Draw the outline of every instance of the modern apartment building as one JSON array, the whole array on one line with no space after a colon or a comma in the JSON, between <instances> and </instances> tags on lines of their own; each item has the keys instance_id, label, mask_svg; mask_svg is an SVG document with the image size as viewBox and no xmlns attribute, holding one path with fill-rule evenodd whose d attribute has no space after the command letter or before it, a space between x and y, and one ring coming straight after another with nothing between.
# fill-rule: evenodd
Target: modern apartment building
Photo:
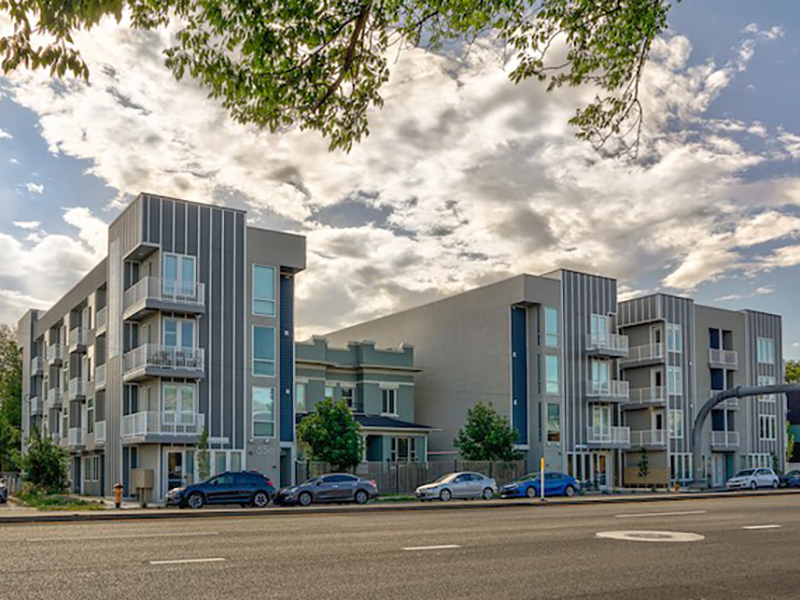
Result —
<instances>
[{"instance_id":1,"label":"modern apartment building","mask_svg":"<svg viewBox=\"0 0 800 600\"><path fill-rule=\"evenodd\" d=\"M148 501L160 501L169 488L195 480L199 469L197 445L205 429L208 437L211 472L253 468L284 484L291 481L295 456L294 422L294 277L305 268L305 237L248 227L243 211L141 193L108 228L108 256L47 312L31 310L19 322L19 339L24 354L24 436L35 428L69 450L72 487L77 492L108 495L117 481L132 495L131 475L135 468L152 473L153 487L147 494Z\"/></svg>"},{"instance_id":2,"label":"modern apartment building","mask_svg":"<svg viewBox=\"0 0 800 600\"><path fill-rule=\"evenodd\" d=\"M365 461L417 462L427 460L427 437L433 428L415 422L415 376L420 370L414 366L414 349L407 344L397 348L376 348L375 343L370 341L348 342L346 347L332 347L324 337L314 337L310 341L296 344L296 411L298 421L314 411L316 403L322 400L344 401L352 410L365 438Z\"/></svg>"},{"instance_id":3,"label":"modern apartment building","mask_svg":"<svg viewBox=\"0 0 800 600\"><path fill-rule=\"evenodd\" d=\"M616 280L563 269L540 276L523 275L326 335L333 344L355 339L371 339L382 345L413 344L420 372L415 379L417 419L438 429L429 436L429 458L454 456L453 439L465 420L466 411L479 401L492 402L499 412L507 416L519 434L518 446L533 466L543 457L548 468L563 470L597 487L636 485L669 485L690 478L690 434L695 412L714 390L733 385L782 381L780 317L747 311L737 312L697 306L689 299L660 295L618 303ZM781 460L783 399L766 398L755 401L728 402L714 411L704 436L709 478L719 485L740 466L770 464L774 453ZM647 448L651 474L642 482L637 474L642 446Z\"/></svg>"}]
</instances>

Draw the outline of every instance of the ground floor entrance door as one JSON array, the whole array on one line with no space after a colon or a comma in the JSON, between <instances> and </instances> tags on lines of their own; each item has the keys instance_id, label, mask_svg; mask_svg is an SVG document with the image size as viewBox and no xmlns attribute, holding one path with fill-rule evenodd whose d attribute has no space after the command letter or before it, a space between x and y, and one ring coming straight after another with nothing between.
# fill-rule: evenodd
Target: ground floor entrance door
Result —
<instances>
[{"instance_id":1,"label":"ground floor entrance door","mask_svg":"<svg viewBox=\"0 0 800 600\"><path fill-rule=\"evenodd\" d=\"M724 487L726 480L725 476L726 474L726 465L725 454L721 453L712 453L712 487L719 488Z\"/></svg>"},{"instance_id":2,"label":"ground floor entrance door","mask_svg":"<svg viewBox=\"0 0 800 600\"><path fill-rule=\"evenodd\" d=\"M191 448L169 448L164 448L162 469L164 473L161 496L164 497L168 491L174 488L189 485L196 483L195 476L195 451Z\"/></svg>"}]
</instances>

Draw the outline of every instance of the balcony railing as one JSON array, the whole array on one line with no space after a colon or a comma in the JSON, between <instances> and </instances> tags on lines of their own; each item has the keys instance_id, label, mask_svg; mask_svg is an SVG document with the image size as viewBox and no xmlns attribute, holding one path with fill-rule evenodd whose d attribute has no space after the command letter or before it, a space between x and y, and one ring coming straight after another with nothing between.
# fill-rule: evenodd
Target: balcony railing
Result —
<instances>
[{"instance_id":1,"label":"balcony railing","mask_svg":"<svg viewBox=\"0 0 800 600\"><path fill-rule=\"evenodd\" d=\"M615 398L626 401L629 397L629 382L622 380L588 380L586 383L587 387L586 396L591 397Z\"/></svg>"},{"instance_id":2,"label":"balcony railing","mask_svg":"<svg viewBox=\"0 0 800 600\"><path fill-rule=\"evenodd\" d=\"M203 283L186 282L147 276L141 279L127 290L125 291L123 300L124 304L124 311L141 302L151 300L188 306L203 307L205 303L205 287Z\"/></svg>"},{"instance_id":3,"label":"balcony railing","mask_svg":"<svg viewBox=\"0 0 800 600\"><path fill-rule=\"evenodd\" d=\"M141 412L123 416L122 421L122 430L121 434L123 438L136 437L142 437L150 435L185 436L199 436L203 431L205 420L203 414L167 412Z\"/></svg>"},{"instance_id":4,"label":"balcony railing","mask_svg":"<svg viewBox=\"0 0 800 600\"><path fill-rule=\"evenodd\" d=\"M101 365L97 365L95 369L95 390L103 390L106 386L107 370L106 363Z\"/></svg>"},{"instance_id":5,"label":"balcony railing","mask_svg":"<svg viewBox=\"0 0 800 600\"><path fill-rule=\"evenodd\" d=\"M630 427L589 427L587 434L587 443L596 445L621 446L630 446Z\"/></svg>"},{"instance_id":6,"label":"balcony railing","mask_svg":"<svg viewBox=\"0 0 800 600\"><path fill-rule=\"evenodd\" d=\"M634 448L645 446L646 447L659 447L666 446L667 440L667 430L645 430L641 431L631 431L631 447Z\"/></svg>"},{"instance_id":7,"label":"balcony railing","mask_svg":"<svg viewBox=\"0 0 800 600\"><path fill-rule=\"evenodd\" d=\"M717 366L725 368L738 368L738 353L735 351L710 348L708 352L708 357L709 363L713 366Z\"/></svg>"},{"instance_id":8,"label":"balcony railing","mask_svg":"<svg viewBox=\"0 0 800 600\"><path fill-rule=\"evenodd\" d=\"M69 346L71 350L87 346L89 338L88 331L87 329L80 327L73 329L69 332Z\"/></svg>"},{"instance_id":9,"label":"balcony railing","mask_svg":"<svg viewBox=\"0 0 800 600\"><path fill-rule=\"evenodd\" d=\"M74 427L68 429L68 434L67 445L71 447L83 446L84 433L82 427Z\"/></svg>"},{"instance_id":10,"label":"balcony railing","mask_svg":"<svg viewBox=\"0 0 800 600\"><path fill-rule=\"evenodd\" d=\"M629 340L628 336L609 333L591 333L586 335L586 350L590 352L607 352L614 356L627 354L629 347Z\"/></svg>"},{"instance_id":11,"label":"balcony railing","mask_svg":"<svg viewBox=\"0 0 800 600\"><path fill-rule=\"evenodd\" d=\"M41 375L44 370L44 359L40 356L36 356L31 359L31 369L30 367L31 375L34 376Z\"/></svg>"},{"instance_id":12,"label":"balcony railing","mask_svg":"<svg viewBox=\"0 0 800 600\"><path fill-rule=\"evenodd\" d=\"M124 370L126 374L140 370L150 368L161 370L170 370L196 372L201 375L204 371L204 350L200 348L189 348L155 345L157 344L144 344L124 354Z\"/></svg>"},{"instance_id":13,"label":"balcony railing","mask_svg":"<svg viewBox=\"0 0 800 600\"><path fill-rule=\"evenodd\" d=\"M48 364L52 365L58 362L63 362L65 353L64 347L61 343L52 344L48 347L47 358Z\"/></svg>"},{"instance_id":14,"label":"balcony railing","mask_svg":"<svg viewBox=\"0 0 800 600\"><path fill-rule=\"evenodd\" d=\"M71 401L77 399L86 395L87 381L83 378L79 377L70 379L68 385L68 395Z\"/></svg>"},{"instance_id":15,"label":"balcony railing","mask_svg":"<svg viewBox=\"0 0 800 600\"><path fill-rule=\"evenodd\" d=\"M628 357L622 361L624 364L637 362L654 361L664 360L664 343L654 343L638 346L630 347L628 351Z\"/></svg>"},{"instance_id":16,"label":"balcony railing","mask_svg":"<svg viewBox=\"0 0 800 600\"><path fill-rule=\"evenodd\" d=\"M738 448L740 443L739 432L737 431L712 431L712 438L711 442L713 447L718 448Z\"/></svg>"},{"instance_id":17,"label":"balcony railing","mask_svg":"<svg viewBox=\"0 0 800 600\"><path fill-rule=\"evenodd\" d=\"M106 432L107 430L106 425L106 421L97 421L94 425L94 436L95 444L101 444L106 442Z\"/></svg>"},{"instance_id":18,"label":"balcony railing","mask_svg":"<svg viewBox=\"0 0 800 600\"><path fill-rule=\"evenodd\" d=\"M34 396L30 398L30 412L31 416L37 416L43 414L44 407L44 403L42 399Z\"/></svg>"},{"instance_id":19,"label":"balcony railing","mask_svg":"<svg viewBox=\"0 0 800 600\"><path fill-rule=\"evenodd\" d=\"M635 388L630 390L629 397L629 404L640 404L647 405L655 403L662 403L666 401L666 388L662 386L656 387Z\"/></svg>"},{"instance_id":20,"label":"balcony railing","mask_svg":"<svg viewBox=\"0 0 800 600\"><path fill-rule=\"evenodd\" d=\"M60 388L50 388L47 393L47 402L50 408L56 407L61 405L62 399L62 392Z\"/></svg>"},{"instance_id":21,"label":"balcony railing","mask_svg":"<svg viewBox=\"0 0 800 600\"><path fill-rule=\"evenodd\" d=\"M96 311L95 320L95 328L98 333L107 330L107 308L104 307Z\"/></svg>"}]
</instances>

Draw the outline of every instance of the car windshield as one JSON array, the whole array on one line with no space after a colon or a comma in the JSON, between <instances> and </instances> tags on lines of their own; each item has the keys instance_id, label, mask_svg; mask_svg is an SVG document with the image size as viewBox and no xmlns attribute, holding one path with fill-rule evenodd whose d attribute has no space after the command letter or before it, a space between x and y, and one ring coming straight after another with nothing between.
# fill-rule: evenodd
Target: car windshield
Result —
<instances>
[{"instance_id":1,"label":"car windshield","mask_svg":"<svg viewBox=\"0 0 800 600\"><path fill-rule=\"evenodd\" d=\"M307 484L314 484L318 482L321 478L319 477L315 477L310 479L305 482Z\"/></svg>"},{"instance_id":2,"label":"car windshield","mask_svg":"<svg viewBox=\"0 0 800 600\"><path fill-rule=\"evenodd\" d=\"M752 469L749 469L738 472L735 477L743 477L752 476L755 472L756 471Z\"/></svg>"},{"instance_id":3,"label":"car windshield","mask_svg":"<svg viewBox=\"0 0 800 600\"><path fill-rule=\"evenodd\" d=\"M522 482L535 481L539 479L539 474L528 474L523 477L518 481Z\"/></svg>"},{"instance_id":4,"label":"car windshield","mask_svg":"<svg viewBox=\"0 0 800 600\"><path fill-rule=\"evenodd\" d=\"M433 483L437 484L451 481L457 474L447 474L434 481Z\"/></svg>"}]
</instances>

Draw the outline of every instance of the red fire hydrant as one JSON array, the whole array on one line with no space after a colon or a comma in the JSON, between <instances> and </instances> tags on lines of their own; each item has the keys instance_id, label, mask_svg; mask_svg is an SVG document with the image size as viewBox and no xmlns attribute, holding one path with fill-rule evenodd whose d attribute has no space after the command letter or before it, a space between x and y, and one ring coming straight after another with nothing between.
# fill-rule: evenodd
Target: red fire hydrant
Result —
<instances>
[{"instance_id":1,"label":"red fire hydrant","mask_svg":"<svg viewBox=\"0 0 800 600\"><path fill-rule=\"evenodd\" d=\"M122 497L123 491L123 487L121 483L116 483L114 487L114 491L115 507L119 510L121 507Z\"/></svg>"}]
</instances>

